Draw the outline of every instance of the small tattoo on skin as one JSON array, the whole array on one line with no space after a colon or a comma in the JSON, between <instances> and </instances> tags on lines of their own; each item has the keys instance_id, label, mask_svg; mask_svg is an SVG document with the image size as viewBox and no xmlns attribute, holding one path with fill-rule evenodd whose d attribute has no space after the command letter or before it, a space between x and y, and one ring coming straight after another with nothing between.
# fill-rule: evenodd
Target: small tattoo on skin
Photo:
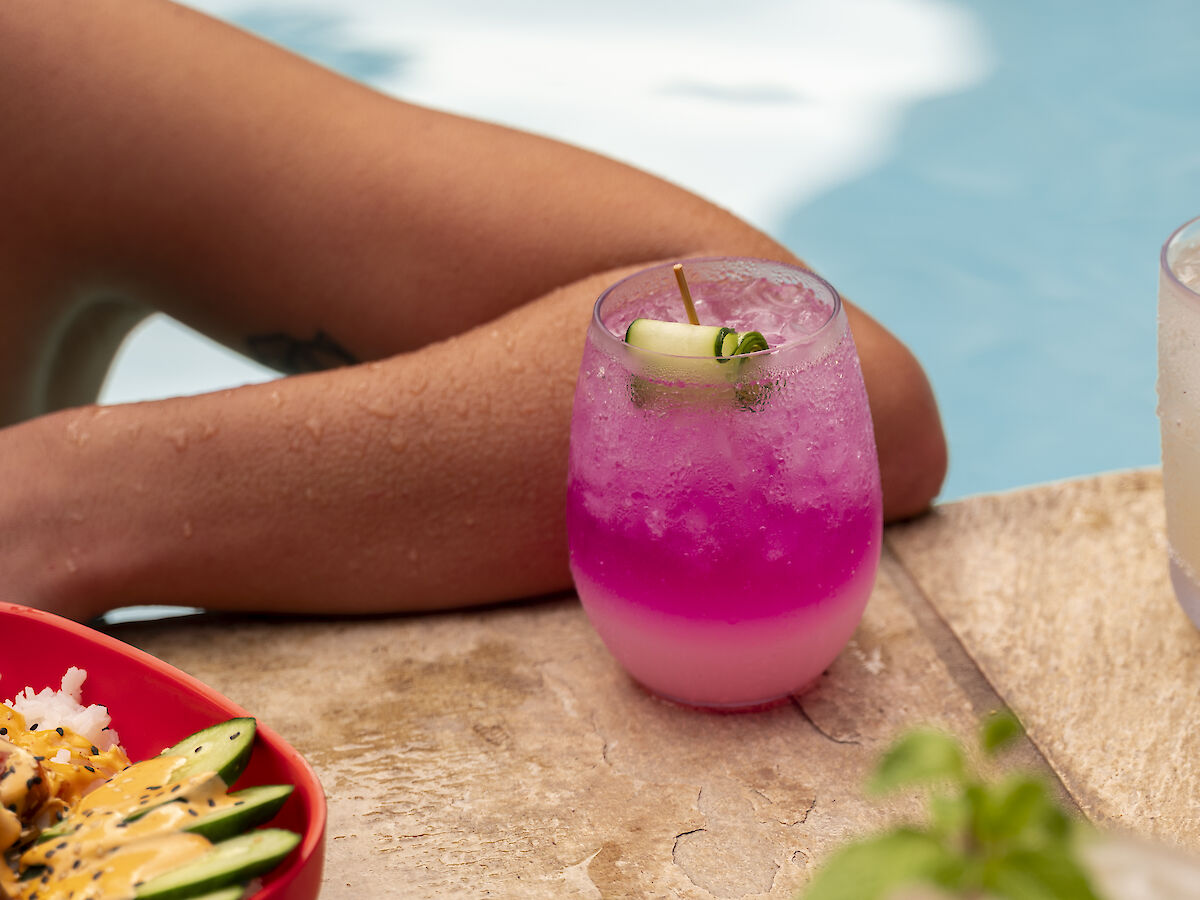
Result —
<instances>
[{"instance_id":1,"label":"small tattoo on skin","mask_svg":"<svg viewBox=\"0 0 1200 900\"><path fill-rule=\"evenodd\" d=\"M265 365L289 375L323 371L344 366L356 364L360 361L322 330L318 330L312 340L304 340L282 332L249 336L247 342L250 356Z\"/></svg>"}]
</instances>

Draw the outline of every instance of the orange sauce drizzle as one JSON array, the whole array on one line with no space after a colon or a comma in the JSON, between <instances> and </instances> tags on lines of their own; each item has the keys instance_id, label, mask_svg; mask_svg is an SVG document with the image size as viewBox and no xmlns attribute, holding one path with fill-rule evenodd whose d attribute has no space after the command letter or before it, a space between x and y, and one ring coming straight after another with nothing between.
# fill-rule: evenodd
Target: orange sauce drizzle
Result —
<instances>
[{"instance_id":1,"label":"orange sauce drizzle","mask_svg":"<svg viewBox=\"0 0 1200 900\"><path fill-rule=\"evenodd\" d=\"M86 756L82 776L62 762L52 777L49 758L40 761L48 782L59 777L53 786L69 814L52 830L62 833L28 847L18 858L17 872L0 862L0 898L51 900L133 900L139 884L204 854L212 845L206 838L183 830L201 817L238 804L226 794L227 786L215 773L201 773L173 782L173 774L188 761L180 756L157 757L108 772L124 754L118 750L92 754L90 743L65 729L63 735L49 731L75 755ZM17 745L35 752L57 746L55 741L23 737ZM10 726L8 735L38 735ZM99 759L105 766L91 765ZM87 764L98 771L88 773Z\"/></svg>"}]
</instances>

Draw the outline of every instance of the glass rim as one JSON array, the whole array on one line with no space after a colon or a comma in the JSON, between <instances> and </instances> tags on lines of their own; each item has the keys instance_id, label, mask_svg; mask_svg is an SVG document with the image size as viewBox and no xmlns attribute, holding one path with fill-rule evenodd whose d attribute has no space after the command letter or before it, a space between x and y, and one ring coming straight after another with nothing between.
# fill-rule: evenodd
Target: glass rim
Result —
<instances>
[{"instance_id":1,"label":"glass rim","mask_svg":"<svg viewBox=\"0 0 1200 900\"><path fill-rule=\"evenodd\" d=\"M1184 232L1200 222L1200 216L1197 216L1178 226L1169 236L1163 244L1160 253L1160 270L1168 276L1174 284L1194 297L1200 300L1200 291L1190 286L1181 280L1168 260L1168 255L1177 238ZM1198 234L1198 242L1200 242L1200 234Z\"/></svg>"},{"instance_id":2,"label":"glass rim","mask_svg":"<svg viewBox=\"0 0 1200 900\"><path fill-rule=\"evenodd\" d=\"M843 301L840 294L832 284L812 270L802 265L767 258L744 256L709 256L705 257L690 257L671 262L658 263L641 269L623 277L603 290L593 305L592 322L607 339L619 346L626 346L624 338L614 333L603 321L600 314L601 307L608 296L631 280L655 272L672 269L676 263L717 263L725 261L760 263L772 267L795 271L816 282L816 285L828 291L832 301L829 315L812 332L765 349L741 355L747 358L770 356L792 347L813 343L824 336L836 323L843 308ZM704 359L709 357L687 356L639 347L637 352L668 359Z\"/></svg>"}]
</instances>

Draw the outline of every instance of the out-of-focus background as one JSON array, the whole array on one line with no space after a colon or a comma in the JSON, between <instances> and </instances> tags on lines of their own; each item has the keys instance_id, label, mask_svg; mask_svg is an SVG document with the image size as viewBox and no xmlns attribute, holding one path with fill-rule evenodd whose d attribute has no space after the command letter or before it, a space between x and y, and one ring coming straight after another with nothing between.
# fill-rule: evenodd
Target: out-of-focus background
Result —
<instances>
[{"instance_id":1,"label":"out-of-focus background","mask_svg":"<svg viewBox=\"0 0 1200 900\"><path fill-rule=\"evenodd\" d=\"M1177 224L1200 213L1200 35L1187 0L1147 0L1141 3L1017 0L786 0L554 3L537 0L412 0L193 0L193 5L395 96L559 137L639 165L705 195L775 235L906 341L926 364L942 408L953 457L943 499L1158 462L1154 401L1156 267L1160 244ZM274 377L271 373L159 316L143 325L123 349L101 399L112 403L208 390Z\"/></svg>"}]
</instances>

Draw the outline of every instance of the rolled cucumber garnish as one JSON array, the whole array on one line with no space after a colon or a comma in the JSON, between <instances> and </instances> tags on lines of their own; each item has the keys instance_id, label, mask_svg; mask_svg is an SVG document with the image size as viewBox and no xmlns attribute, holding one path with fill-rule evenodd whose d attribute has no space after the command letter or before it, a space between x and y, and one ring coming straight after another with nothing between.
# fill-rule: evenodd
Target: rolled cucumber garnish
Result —
<instances>
[{"instance_id":1,"label":"rolled cucumber garnish","mask_svg":"<svg viewBox=\"0 0 1200 900\"><path fill-rule=\"evenodd\" d=\"M725 360L736 353L739 337L733 329L728 327L695 325L687 323L638 318L628 325L625 337L626 342L635 347L676 356L706 358L710 357Z\"/></svg>"},{"instance_id":2,"label":"rolled cucumber garnish","mask_svg":"<svg viewBox=\"0 0 1200 900\"><path fill-rule=\"evenodd\" d=\"M703 392L704 386L716 387L738 381L743 376L742 361L730 368L725 365L738 358L768 348L768 343L759 331L739 332L727 326L699 324L681 265L675 265L675 271L689 323L643 318L634 319L626 329L625 342L632 347L676 359L641 356L643 368L631 378L631 395L636 405L645 406L659 400L670 405L688 402L683 395L691 384ZM740 397L743 390L737 389L734 400L740 406L745 406ZM667 388L670 384L679 388Z\"/></svg>"}]
</instances>

